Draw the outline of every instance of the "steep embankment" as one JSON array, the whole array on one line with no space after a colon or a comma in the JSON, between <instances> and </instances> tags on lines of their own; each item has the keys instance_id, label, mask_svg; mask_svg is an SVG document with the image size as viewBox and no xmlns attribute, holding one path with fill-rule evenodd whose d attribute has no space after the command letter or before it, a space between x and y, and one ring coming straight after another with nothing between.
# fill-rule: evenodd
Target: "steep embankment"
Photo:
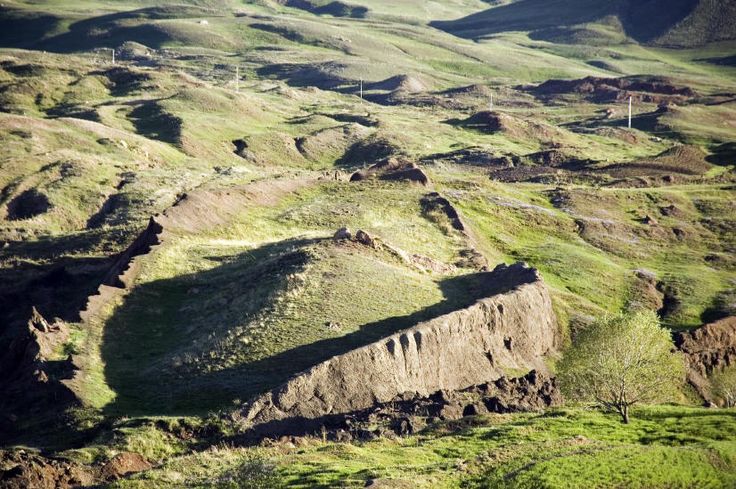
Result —
<instances>
[{"instance_id":1,"label":"steep embankment","mask_svg":"<svg viewBox=\"0 0 736 489\"><path fill-rule=\"evenodd\" d=\"M736 317L732 316L710 323L692 331L680 333L674 338L678 347L684 354L688 364L687 380L695 389L700 396L707 401L712 403L715 399L711 392L709 377L730 366L736 364Z\"/></svg>"},{"instance_id":2,"label":"steep embankment","mask_svg":"<svg viewBox=\"0 0 736 489\"><path fill-rule=\"evenodd\" d=\"M60 320L49 323L34 308L30 320L12 331L17 333L6 340L8 346L0 354L0 371L7 374L0 378L0 415L0 432L14 432L19 428L16 420L25 418L29 413L43 412L53 407L61 410L73 403L79 403L79 386L88 374L86 366L91 360L84 355L70 355L64 360L58 358L70 334L69 326ZM200 232L224 224L247 205L273 205L283 196L315 181L310 177L298 178L280 178L256 182L236 187L210 190L197 190L185 195L173 206L160 215L151 218L147 227L124 252L118 255L95 293L87 298L86 304L79 314L83 323L88 326L101 319L100 315L106 305L129 292L140 271L142 258L173 235Z\"/></svg>"},{"instance_id":3,"label":"steep embankment","mask_svg":"<svg viewBox=\"0 0 736 489\"><path fill-rule=\"evenodd\" d=\"M518 263L510 267L500 266L486 275L488 283L494 285L495 294L480 300L471 306L430 320L371 344L327 360L294 377L281 386L253 400L239 413L244 429L253 428L256 433L273 434L318 429L322 417L365 409L377 403L386 402L403 393L413 393L423 397L442 389L455 390L499 378L507 371L537 369L545 371L544 356L555 351L558 345L559 333L549 294L537 271Z\"/></svg>"}]
</instances>

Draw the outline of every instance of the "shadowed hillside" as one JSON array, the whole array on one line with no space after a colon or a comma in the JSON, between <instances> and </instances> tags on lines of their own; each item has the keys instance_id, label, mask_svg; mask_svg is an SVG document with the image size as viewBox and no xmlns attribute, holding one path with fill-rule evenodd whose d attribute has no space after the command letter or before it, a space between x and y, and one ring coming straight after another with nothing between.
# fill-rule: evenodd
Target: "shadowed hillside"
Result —
<instances>
[{"instance_id":1,"label":"shadowed hillside","mask_svg":"<svg viewBox=\"0 0 736 489\"><path fill-rule=\"evenodd\" d=\"M489 488L736 488L736 416L721 388L736 355L736 0L244 0L114 1L2 0L0 18L0 489L47 487L173 488ZM599 317L641 311L660 325L662 355L689 363L658 405L633 407L626 426L603 410L564 399L570 376L556 377ZM600 333L613 344L620 337L611 326Z\"/></svg>"},{"instance_id":2,"label":"shadowed hillside","mask_svg":"<svg viewBox=\"0 0 736 489\"><path fill-rule=\"evenodd\" d=\"M463 37L480 38L503 32L516 31L530 32L535 37L542 39L548 38L561 42L572 42L574 33L582 29L596 29L595 25L606 25L619 30L637 42L678 46L695 46L711 42L736 38L736 30L733 19L736 14L736 2L729 0L721 2L713 0L648 0L644 1L618 0L603 2L592 0L552 0L521 0L511 4L499 6L455 21L445 22L434 22L434 26Z\"/></svg>"}]
</instances>

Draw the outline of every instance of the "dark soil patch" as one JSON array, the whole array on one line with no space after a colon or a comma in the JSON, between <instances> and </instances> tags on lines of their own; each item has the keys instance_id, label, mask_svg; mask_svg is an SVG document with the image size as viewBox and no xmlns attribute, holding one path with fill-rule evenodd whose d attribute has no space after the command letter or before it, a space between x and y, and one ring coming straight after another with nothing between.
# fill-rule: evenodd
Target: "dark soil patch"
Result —
<instances>
[{"instance_id":1,"label":"dark soil patch","mask_svg":"<svg viewBox=\"0 0 736 489\"><path fill-rule=\"evenodd\" d=\"M93 484L95 480L94 474L90 469L65 460L50 459L30 453L24 450L16 451L0 451L0 486L4 489L69 489L73 487L88 486Z\"/></svg>"},{"instance_id":2,"label":"dark soil patch","mask_svg":"<svg viewBox=\"0 0 736 489\"><path fill-rule=\"evenodd\" d=\"M587 77L582 79L572 80L549 80L529 90L536 96L543 99L554 98L561 95L577 95L596 103L603 103L620 102L632 97L636 102L653 103L660 103L686 100L698 95L691 88L676 86L671 80L661 77L632 77L610 78Z\"/></svg>"},{"instance_id":3,"label":"dark soil patch","mask_svg":"<svg viewBox=\"0 0 736 489\"><path fill-rule=\"evenodd\" d=\"M494 154L490 149L478 147L470 147L450 152L434 154L422 158L422 163L432 163L439 161L456 164L484 167L503 168L513 167L514 165L512 158L508 156Z\"/></svg>"},{"instance_id":4,"label":"dark soil patch","mask_svg":"<svg viewBox=\"0 0 736 489\"><path fill-rule=\"evenodd\" d=\"M396 181L400 180L405 181L416 182L425 185L429 185L429 179L425 173L414 163L403 158L388 158L364 170L361 170L353 174L350 179L351 182L356 182L373 178L378 178L382 180Z\"/></svg>"},{"instance_id":5,"label":"dark soil patch","mask_svg":"<svg viewBox=\"0 0 736 489\"><path fill-rule=\"evenodd\" d=\"M153 466L143 457L137 453L123 452L115 456L103 466L100 472L100 478L107 480L115 480L130 474L140 472L151 469Z\"/></svg>"}]
</instances>

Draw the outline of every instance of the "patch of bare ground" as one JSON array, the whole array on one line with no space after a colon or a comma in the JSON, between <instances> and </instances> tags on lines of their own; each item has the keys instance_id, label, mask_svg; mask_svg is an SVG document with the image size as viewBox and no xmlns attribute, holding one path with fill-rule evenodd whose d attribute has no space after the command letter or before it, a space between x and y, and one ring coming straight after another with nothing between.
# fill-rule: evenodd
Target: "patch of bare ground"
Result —
<instances>
[{"instance_id":1,"label":"patch of bare ground","mask_svg":"<svg viewBox=\"0 0 736 489\"><path fill-rule=\"evenodd\" d=\"M731 316L703 326L693 331L678 333L675 337L675 342L680 351L684 352L688 365L687 380L706 401L713 402L714 400L710 390L710 383L708 379L711 375L731 365L736 364L736 316Z\"/></svg>"},{"instance_id":2,"label":"patch of bare ground","mask_svg":"<svg viewBox=\"0 0 736 489\"><path fill-rule=\"evenodd\" d=\"M418 183L422 185L427 185L431 182L428 177L420 167L415 162L403 157L390 157L379 162L366 169L355 172L350 178L350 182L357 182L374 178L382 180L395 181L405 181Z\"/></svg>"},{"instance_id":3,"label":"patch of bare ground","mask_svg":"<svg viewBox=\"0 0 736 489\"><path fill-rule=\"evenodd\" d=\"M563 95L577 95L596 103L605 103L626 101L631 97L637 102L657 104L661 103L674 102L680 103L696 97L697 93L689 87L678 86L671 80L661 77L641 77L599 78L593 76L575 80L549 80L537 86L527 89L541 99L546 100Z\"/></svg>"}]
</instances>

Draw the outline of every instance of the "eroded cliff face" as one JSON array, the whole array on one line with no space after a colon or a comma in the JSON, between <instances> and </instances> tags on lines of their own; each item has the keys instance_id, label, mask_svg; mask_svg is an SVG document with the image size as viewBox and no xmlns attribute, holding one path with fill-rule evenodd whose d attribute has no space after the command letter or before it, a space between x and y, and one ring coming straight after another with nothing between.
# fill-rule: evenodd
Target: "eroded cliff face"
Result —
<instances>
[{"instance_id":1,"label":"eroded cliff face","mask_svg":"<svg viewBox=\"0 0 736 489\"><path fill-rule=\"evenodd\" d=\"M502 292L480 300L471 306L430 320L371 344L327 360L294 377L281 386L251 401L236 416L243 424L244 430L250 429L266 434L286 433L298 425L301 430L311 425L318 427L320 417L353 412L386 402L403 393L425 396L440 390L458 390L500 378L508 371L530 370L547 371L543 358L557 350L560 337L548 290L537 271L522 264L507 267L502 265L487 273L486 281L502 284Z\"/></svg>"},{"instance_id":2,"label":"eroded cliff face","mask_svg":"<svg viewBox=\"0 0 736 489\"><path fill-rule=\"evenodd\" d=\"M710 391L710 384L709 377L714 373L736 363L736 317L728 317L700 327L695 330L677 334L675 338L676 345L684 354L688 364L687 380L695 389L701 397L708 402L714 401Z\"/></svg>"}]
</instances>

